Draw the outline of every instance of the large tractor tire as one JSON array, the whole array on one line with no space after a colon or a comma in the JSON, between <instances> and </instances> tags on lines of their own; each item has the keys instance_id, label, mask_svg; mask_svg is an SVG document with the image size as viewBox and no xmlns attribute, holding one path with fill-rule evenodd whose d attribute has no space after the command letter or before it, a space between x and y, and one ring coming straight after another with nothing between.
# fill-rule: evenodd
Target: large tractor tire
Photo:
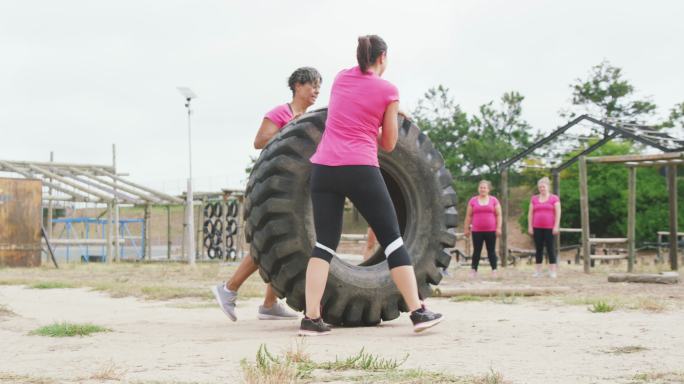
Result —
<instances>
[{"instance_id":1,"label":"large tractor tire","mask_svg":"<svg viewBox=\"0 0 684 384\"><path fill-rule=\"evenodd\" d=\"M245 231L251 254L259 266L260 275L294 310L305 310L305 272L314 242L314 231L309 187L311 167L309 159L315 151L325 126L327 110L321 109L304 115L299 119L287 125L264 149L254 166L246 189L245 212L246 227ZM454 246L455 236L451 230L457 225L456 195L452 185L452 177L444 165L443 158L430 141L413 123L400 117L398 142L393 153L379 152L380 168L394 204L404 241L414 266L420 295L424 298L431 295L431 285L437 285L442 277L439 269L448 267L451 257L444 249ZM380 250L367 261L359 265L353 265L336 257L332 259L328 281L322 301L322 316L325 322L336 325L353 326L373 325L397 318L407 307L391 278L384 253Z\"/></svg>"}]
</instances>

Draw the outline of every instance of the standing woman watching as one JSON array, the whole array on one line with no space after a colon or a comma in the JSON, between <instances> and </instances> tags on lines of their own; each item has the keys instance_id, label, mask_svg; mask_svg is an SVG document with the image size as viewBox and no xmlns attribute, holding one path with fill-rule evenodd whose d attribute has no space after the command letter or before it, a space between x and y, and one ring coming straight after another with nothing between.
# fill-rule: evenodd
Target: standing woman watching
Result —
<instances>
[{"instance_id":1,"label":"standing woman watching","mask_svg":"<svg viewBox=\"0 0 684 384\"><path fill-rule=\"evenodd\" d=\"M316 240L306 271L306 317L302 319L299 334L312 336L328 334L331 328L321 320L321 301L327 281L330 264L340 239L345 198L349 198L370 225L386 255L391 277L399 290L409 310L415 331L419 332L437 324L443 319L442 315L427 310L420 302L414 270L408 253L403 243L395 211L386 186L380 172L377 153L379 144L388 153L394 149L398 136L399 95L396 86L381 78L387 66L387 46L383 39L375 34L358 38L357 56L358 66L340 71L333 82L325 130L315 153L312 157L311 192Z\"/></svg>"},{"instance_id":2,"label":"standing woman watching","mask_svg":"<svg viewBox=\"0 0 684 384\"><path fill-rule=\"evenodd\" d=\"M320 73L313 67L302 67L295 70L288 79L288 85L292 93L292 100L288 103L278 105L265 114L254 140L254 149L263 149L267 144L287 123L305 113L310 106L314 104L318 96L322 79ZM233 321L238 320L235 310L238 290L245 281L259 269L251 255L247 255L242 260L238 267L226 283L221 283L211 288L222 311ZM277 301L277 297L270 284L266 284L264 303L259 307L257 317L261 320L295 319L299 317L297 313L290 310L284 305Z\"/></svg>"},{"instance_id":3,"label":"standing woman watching","mask_svg":"<svg viewBox=\"0 0 684 384\"><path fill-rule=\"evenodd\" d=\"M476 278L483 244L486 244L488 258L492 269L492 277L496 277L497 273L497 257L495 251L496 238L501 235L501 207L498 201L495 197L489 195L491 188L491 183L486 180L481 180L478 185L478 195L471 198L468 204L464 226L464 234L467 238L472 233L473 248L474 246L470 274L471 278Z\"/></svg>"},{"instance_id":4,"label":"standing woman watching","mask_svg":"<svg viewBox=\"0 0 684 384\"><path fill-rule=\"evenodd\" d=\"M545 246L549 262L549 275L552 279L557 277L557 257L554 245L554 235L559 234L560 229L561 207L559 197L550 193L550 181L548 177L542 177L537 184L539 194L532 196L529 207L528 214L528 233L533 236L535 244L536 252L535 256L536 261L534 277L540 277L542 274L543 252Z\"/></svg>"}]
</instances>

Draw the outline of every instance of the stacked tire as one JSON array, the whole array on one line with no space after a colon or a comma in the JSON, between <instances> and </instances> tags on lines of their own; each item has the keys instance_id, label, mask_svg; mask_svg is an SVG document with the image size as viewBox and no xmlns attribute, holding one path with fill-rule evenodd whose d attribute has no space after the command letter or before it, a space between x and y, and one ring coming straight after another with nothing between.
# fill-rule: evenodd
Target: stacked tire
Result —
<instances>
[{"instance_id":1,"label":"stacked tire","mask_svg":"<svg viewBox=\"0 0 684 384\"><path fill-rule=\"evenodd\" d=\"M237 256L236 248L237 242L239 206L237 200L229 200L228 202L218 201L212 201L205 203L203 210L204 215L203 232L204 236L203 240L203 244L206 255L209 259L224 258L235 260Z\"/></svg>"},{"instance_id":2,"label":"stacked tire","mask_svg":"<svg viewBox=\"0 0 684 384\"><path fill-rule=\"evenodd\" d=\"M314 152L323 132L328 109L322 109L304 115L299 119L287 125L266 147L253 167L245 193L245 236L250 245L250 253L258 264L260 275L294 310L303 311L305 306L304 286L306 267L315 241L309 187L311 167L309 159ZM437 285L442 277L440 269L448 267L451 257L445 249L453 247L455 240L454 229L457 223L456 198L451 175L445 167L442 157L427 137L410 121L399 118L399 141L393 153L379 152L380 168L393 201L406 247L412 258L421 297L429 297L432 291L431 285ZM353 265L336 257L331 261L329 277L322 301L322 314L324 321L334 325L355 326L373 325L397 318L401 312L408 309L392 279L382 250L360 265Z\"/></svg>"}]
</instances>

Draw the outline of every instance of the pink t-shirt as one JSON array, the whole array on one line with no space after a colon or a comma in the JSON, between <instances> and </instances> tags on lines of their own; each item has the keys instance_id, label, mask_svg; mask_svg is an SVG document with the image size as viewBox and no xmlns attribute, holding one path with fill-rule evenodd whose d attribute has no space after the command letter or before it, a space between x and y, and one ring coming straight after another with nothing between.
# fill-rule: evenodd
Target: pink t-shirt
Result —
<instances>
[{"instance_id":1,"label":"pink t-shirt","mask_svg":"<svg viewBox=\"0 0 684 384\"><path fill-rule=\"evenodd\" d=\"M492 232L496 231L496 208L499 203L495 197L491 196L488 197L488 203L485 205L481 205L478 200L478 196L475 196L468 201L472 211L471 231L476 232Z\"/></svg>"},{"instance_id":2,"label":"pink t-shirt","mask_svg":"<svg viewBox=\"0 0 684 384\"><path fill-rule=\"evenodd\" d=\"M325 131L315 153L311 158L312 163L331 166L358 165L378 166L377 149L377 138L386 108L391 102L399 100L398 90L394 85L372 73L362 73L359 66L343 70L336 76L332 86Z\"/></svg>"},{"instance_id":3,"label":"pink t-shirt","mask_svg":"<svg viewBox=\"0 0 684 384\"><path fill-rule=\"evenodd\" d=\"M547 200L543 202L539 202L539 195L532 196L531 203L533 206L533 218L532 223L533 228L541 228L552 229L555 224L555 204L561 201L559 197L553 194L550 194Z\"/></svg>"},{"instance_id":4,"label":"pink t-shirt","mask_svg":"<svg viewBox=\"0 0 684 384\"><path fill-rule=\"evenodd\" d=\"M293 117L293 113L288 103L280 105L267 112L264 118L265 118L271 121L280 129L288 123Z\"/></svg>"}]
</instances>

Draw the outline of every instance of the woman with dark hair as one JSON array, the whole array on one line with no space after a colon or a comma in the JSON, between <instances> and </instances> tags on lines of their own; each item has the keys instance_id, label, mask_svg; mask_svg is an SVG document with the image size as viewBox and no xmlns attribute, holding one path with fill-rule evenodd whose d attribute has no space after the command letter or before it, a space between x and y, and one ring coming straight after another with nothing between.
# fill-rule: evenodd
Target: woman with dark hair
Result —
<instances>
[{"instance_id":1,"label":"woman with dark hair","mask_svg":"<svg viewBox=\"0 0 684 384\"><path fill-rule=\"evenodd\" d=\"M426 309L419 298L415 274L410 257L403 243L395 211L379 168L377 152L379 144L385 151L391 152L395 147L398 136L399 95L396 86L381 78L387 66L387 45L379 36L371 35L358 38L357 56L358 66L340 71L333 82L325 130L315 153L312 157L311 192L316 240L306 271L306 306L305 317L301 322L299 334L312 336L330 334L330 327L321 320L321 302L328 276L330 264L340 239L345 198L349 198L370 225L385 253L391 276L409 309L415 332L420 332L441 322L443 317Z\"/></svg>"},{"instance_id":2,"label":"woman with dark hair","mask_svg":"<svg viewBox=\"0 0 684 384\"><path fill-rule=\"evenodd\" d=\"M293 95L291 102L277 106L265 114L254 140L254 149L261 149L289 122L303 114L316 101L322 80L321 76L315 68L307 67L301 67L294 71L287 81ZM219 284L211 288L215 297L223 312L233 321L237 320L235 309L238 289L248 278L258 270L258 266L250 255L246 255L231 278L225 283ZM258 309L258 319L265 320L294 319L299 315L277 301L277 297L270 284L267 283L264 302Z\"/></svg>"}]
</instances>

